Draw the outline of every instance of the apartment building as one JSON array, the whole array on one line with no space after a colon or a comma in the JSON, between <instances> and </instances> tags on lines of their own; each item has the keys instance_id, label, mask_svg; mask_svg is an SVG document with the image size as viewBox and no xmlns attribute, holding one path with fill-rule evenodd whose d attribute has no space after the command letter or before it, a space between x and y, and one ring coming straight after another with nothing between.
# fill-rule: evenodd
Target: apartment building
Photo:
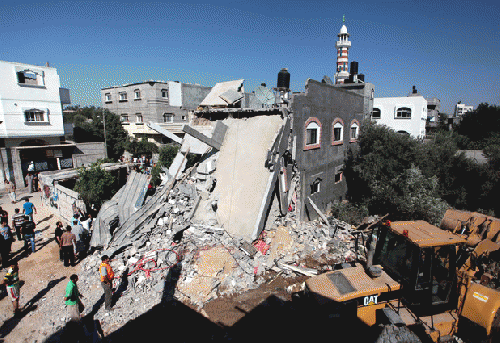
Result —
<instances>
[{"instance_id":1,"label":"apartment building","mask_svg":"<svg viewBox=\"0 0 500 343\"><path fill-rule=\"evenodd\" d=\"M72 166L72 155L76 145L65 143L62 110L62 105L70 103L70 97L69 90L60 87L60 79L56 69L48 66L38 66L14 62L0 61L0 165L3 174L0 181L3 185L4 177L16 182L17 188L24 187L24 177L28 171L35 171L54 170Z\"/></svg>"},{"instance_id":2,"label":"apartment building","mask_svg":"<svg viewBox=\"0 0 500 343\"><path fill-rule=\"evenodd\" d=\"M176 81L146 81L144 82L109 87L101 89L101 97L102 107L111 111L120 117L123 127L131 136L139 139L145 137L150 141L157 143L166 143L167 138L147 126L149 122L155 123L179 136L183 135L182 127L189 122L190 115L199 105L212 88L194 84L183 83Z\"/></svg>"}]
</instances>

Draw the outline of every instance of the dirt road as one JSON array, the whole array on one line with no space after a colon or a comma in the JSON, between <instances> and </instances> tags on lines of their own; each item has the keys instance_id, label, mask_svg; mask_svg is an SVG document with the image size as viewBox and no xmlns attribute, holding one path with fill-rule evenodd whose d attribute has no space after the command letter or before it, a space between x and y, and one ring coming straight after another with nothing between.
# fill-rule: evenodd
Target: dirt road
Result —
<instances>
[{"instance_id":1,"label":"dirt road","mask_svg":"<svg viewBox=\"0 0 500 343\"><path fill-rule=\"evenodd\" d=\"M41 192L28 194L25 190L24 192L18 192L17 200L28 195L37 209L34 220L37 225L35 234L36 252L28 256L23 253L24 242L17 241L13 243L11 260L18 260L20 279L22 284L20 306L24 310L19 318L13 318L10 298L3 291L0 297L0 342L10 343L29 342L39 342L66 323L60 319L67 317L63 300L64 291L71 274L78 273L79 267L64 267L63 263L59 261L59 254L57 245L54 241L54 235L55 223L60 219L48 208L41 202ZM9 226L16 207L22 209L24 199L13 205L7 194L2 194L0 200L0 206L9 213ZM0 275L2 279L7 269L2 269Z\"/></svg>"}]
</instances>

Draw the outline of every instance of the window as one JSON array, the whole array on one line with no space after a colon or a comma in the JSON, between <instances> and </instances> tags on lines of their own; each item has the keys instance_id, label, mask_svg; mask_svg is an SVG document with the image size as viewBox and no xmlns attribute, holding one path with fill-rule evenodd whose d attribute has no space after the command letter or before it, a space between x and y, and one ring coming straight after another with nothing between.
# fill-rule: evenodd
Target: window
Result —
<instances>
[{"instance_id":1,"label":"window","mask_svg":"<svg viewBox=\"0 0 500 343\"><path fill-rule=\"evenodd\" d=\"M27 110L24 112L25 116L25 121L28 122L44 122L48 121L44 119L46 118L44 111L36 109L30 109L32 110Z\"/></svg>"},{"instance_id":2,"label":"window","mask_svg":"<svg viewBox=\"0 0 500 343\"><path fill-rule=\"evenodd\" d=\"M137 114L136 115L136 123L141 124L143 123L143 116L139 113Z\"/></svg>"},{"instance_id":3,"label":"window","mask_svg":"<svg viewBox=\"0 0 500 343\"><path fill-rule=\"evenodd\" d=\"M306 130L306 145L311 145L318 144L319 142L319 126L315 123L314 122L309 124Z\"/></svg>"},{"instance_id":4,"label":"window","mask_svg":"<svg viewBox=\"0 0 500 343\"><path fill-rule=\"evenodd\" d=\"M338 145L343 144L343 121L339 118L338 118L334 120L333 124L332 143L334 145Z\"/></svg>"},{"instance_id":5,"label":"window","mask_svg":"<svg viewBox=\"0 0 500 343\"><path fill-rule=\"evenodd\" d=\"M381 110L378 108L373 108L371 115L371 118L374 119L380 119L381 117Z\"/></svg>"},{"instance_id":6,"label":"window","mask_svg":"<svg viewBox=\"0 0 500 343\"><path fill-rule=\"evenodd\" d=\"M119 101L127 101L127 94L126 92L123 92L119 93Z\"/></svg>"},{"instance_id":7,"label":"window","mask_svg":"<svg viewBox=\"0 0 500 343\"><path fill-rule=\"evenodd\" d=\"M129 121L129 116L126 114L122 114L121 117L121 122L124 123L128 123Z\"/></svg>"},{"instance_id":8,"label":"window","mask_svg":"<svg viewBox=\"0 0 500 343\"><path fill-rule=\"evenodd\" d=\"M397 119L406 119L411 118L411 109L406 107L402 107L397 109L396 116Z\"/></svg>"},{"instance_id":9,"label":"window","mask_svg":"<svg viewBox=\"0 0 500 343\"><path fill-rule=\"evenodd\" d=\"M321 139L321 123L317 118L313 117L307 120L305 124L305 142L304 150L316 149L320 147Z\"/></svg>"},{"instance_id":10,"label":"window","mask_svg":"<svg viewBox=\"0 0 500 343\"><path fill-rule=\"evenodd\" d=\"M359 134L359 123L357 120L353 120L351 124L350 131L350 141L352 142L356 142L357 139Z\"/></svg>"},{"instance_id":11,"label":"window","mask_svg":"<svg viewBox=\"0 0 500 343\"><path fill-rule=\"evenodd\" d=\"M168 98L168 90L166 89L162 89L161 92L162 98Z\"/></svg>"},{"instance_id":12,"label":"window","mask_svg":"<svg viewBox=\"0 0 500 343\"><path fill-rule=\"evenodd\" d=\"M342 181L343 176L343 172L342 171L338 171L335 173L335 177L334 181L336 184Z\"/></svg>"},{"instance_id":13,"label":"window","mask_svg":"<svg viewBox=\"0 0 500 343\"><path fill-rule=\"evenodd\" d=\"M25 86L44 86L44 73L42 72L37 72L29 69L23 70L16 68L16 72L18 84Z\"/></svg>"},{"instance_id":14,"label":"window","mask_svg":"<svg viewBox=\"0 0 500 343\"><path fill-rule=\"evenodd\" d=\"M185 121L186 120L186 116L182 116L182 120Z\"/></svg>"},{"instance_id":15,"label":"window","mask_svg":"<svg viewBox=\"0 0 500 343\"><path fill-rule=\"evenodd\" d=\"M320 192L320 184L322 180L318 178L310 185L311 191L311 195L315 194Z\"/></svg>"},{"instance_id":16,"label":"window","mask_svg":"<svg viewBox=\"0 0 500 343\"><path fill-rule=\"evenodd\" d=\"M171 113L164 113L163 117L164 121L164 123L173 123L173 121L174 115Z\"/></svg>"},{"instance_id":17,"label":"window","mask_svg":"<svg viewBox=\"0 0 500 343\"><path fill-rule=\"evenodd\" d=\"M140 90L139 89L135 89L137 90L134 90L134 97L136 100L141 98Z\"/></svg>"},{"instance_id":18,"label":"window","mask_svg":"<svg viewBox=\"0 0 500 343\"><path fill-rule=\"evenodd\" d=\"M106 93L105 96L105 102L111 102L112 100L111 95L110 93Z\"/></svg>"}]
</instances>

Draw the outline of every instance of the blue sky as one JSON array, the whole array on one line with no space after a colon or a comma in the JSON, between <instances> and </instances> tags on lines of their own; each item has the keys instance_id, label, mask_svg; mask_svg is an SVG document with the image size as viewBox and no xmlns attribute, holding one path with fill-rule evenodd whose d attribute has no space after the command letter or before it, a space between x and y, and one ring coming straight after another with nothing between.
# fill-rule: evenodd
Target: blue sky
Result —
<instances>
[{"instance_id":1,"label":"blue sky","mask_svg":"<svg viewBox=\"0 0 500 343\"><path fill-rule=\"evenodd\" d=\"M451 113L457 101L476 106L482 102L500 104L500 4L492 1L348 1L245 1L194 2L108 2L80 1L27 2L22 1L0 3L0 60L43 65L47 62L58 69L62 86L71 89L72 104L100 106L100 88L147 80L171 80L213 86L217 82L244 78L246 91L252 91L262 82L275 87L278 71L286 66L291 74L292 91L302 91L307 78L321 80L325 74L333 79L336 61L335 44L344 13L352 44L348 60L359 62L359 72L365 74L365 81L375 84L375 97L406 96L414 84L423 96L440 98L443 112Z\"/></svg>"}]
</instances>

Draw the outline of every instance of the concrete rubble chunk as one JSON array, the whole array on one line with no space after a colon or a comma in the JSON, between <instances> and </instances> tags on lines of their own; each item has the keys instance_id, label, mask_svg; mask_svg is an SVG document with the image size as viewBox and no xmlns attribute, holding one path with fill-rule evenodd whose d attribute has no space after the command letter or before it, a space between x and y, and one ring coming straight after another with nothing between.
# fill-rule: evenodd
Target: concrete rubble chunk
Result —
<instances>
[{"instance_id":1,"label":"concrete rubble chunk","mask_svg":"<svg viewBox=\"0 0 500 343\"><path fill-rule=\"evenodd\" d=\"M264 166L267 158L267 149L275 142L277 133L284 123L280 115L275 116L261 116L244 119L228 119L224 122L228 127L224 142L219 154L215 176L218 181L213 192L220 196L218 202L217 219L231 235L251 241L256 239L262 227L263 221L271 195L274 190L275 181L277 176L275 172L271 172Z\"/></svg>"},{"instance_id":2,"label":"concrete rubble chunk","mask_svg":"<svg viewBox=\"0 0 500 343\"><path fill-rule=\"evenodd\" d=\"M182 173L186 167L187 161L186 155L180 152L178 152L169 168L168 172L171 178L175 177L180 178L182 175Z\"/></svg>"},{"instance_id":3,"label":"concrete rubble chunk","mask_svg":"<svg viewBox=\"0 0 500 343\"><path fill-rule=\"evenodd\" d=\"M182 130L187 134L204 143L218 150L220 150L227 129L226 125L219 121L216 124L211 137L209 137L203 133L198 131L191 126L185 125Z\"/></svg>"}]
</instances>

